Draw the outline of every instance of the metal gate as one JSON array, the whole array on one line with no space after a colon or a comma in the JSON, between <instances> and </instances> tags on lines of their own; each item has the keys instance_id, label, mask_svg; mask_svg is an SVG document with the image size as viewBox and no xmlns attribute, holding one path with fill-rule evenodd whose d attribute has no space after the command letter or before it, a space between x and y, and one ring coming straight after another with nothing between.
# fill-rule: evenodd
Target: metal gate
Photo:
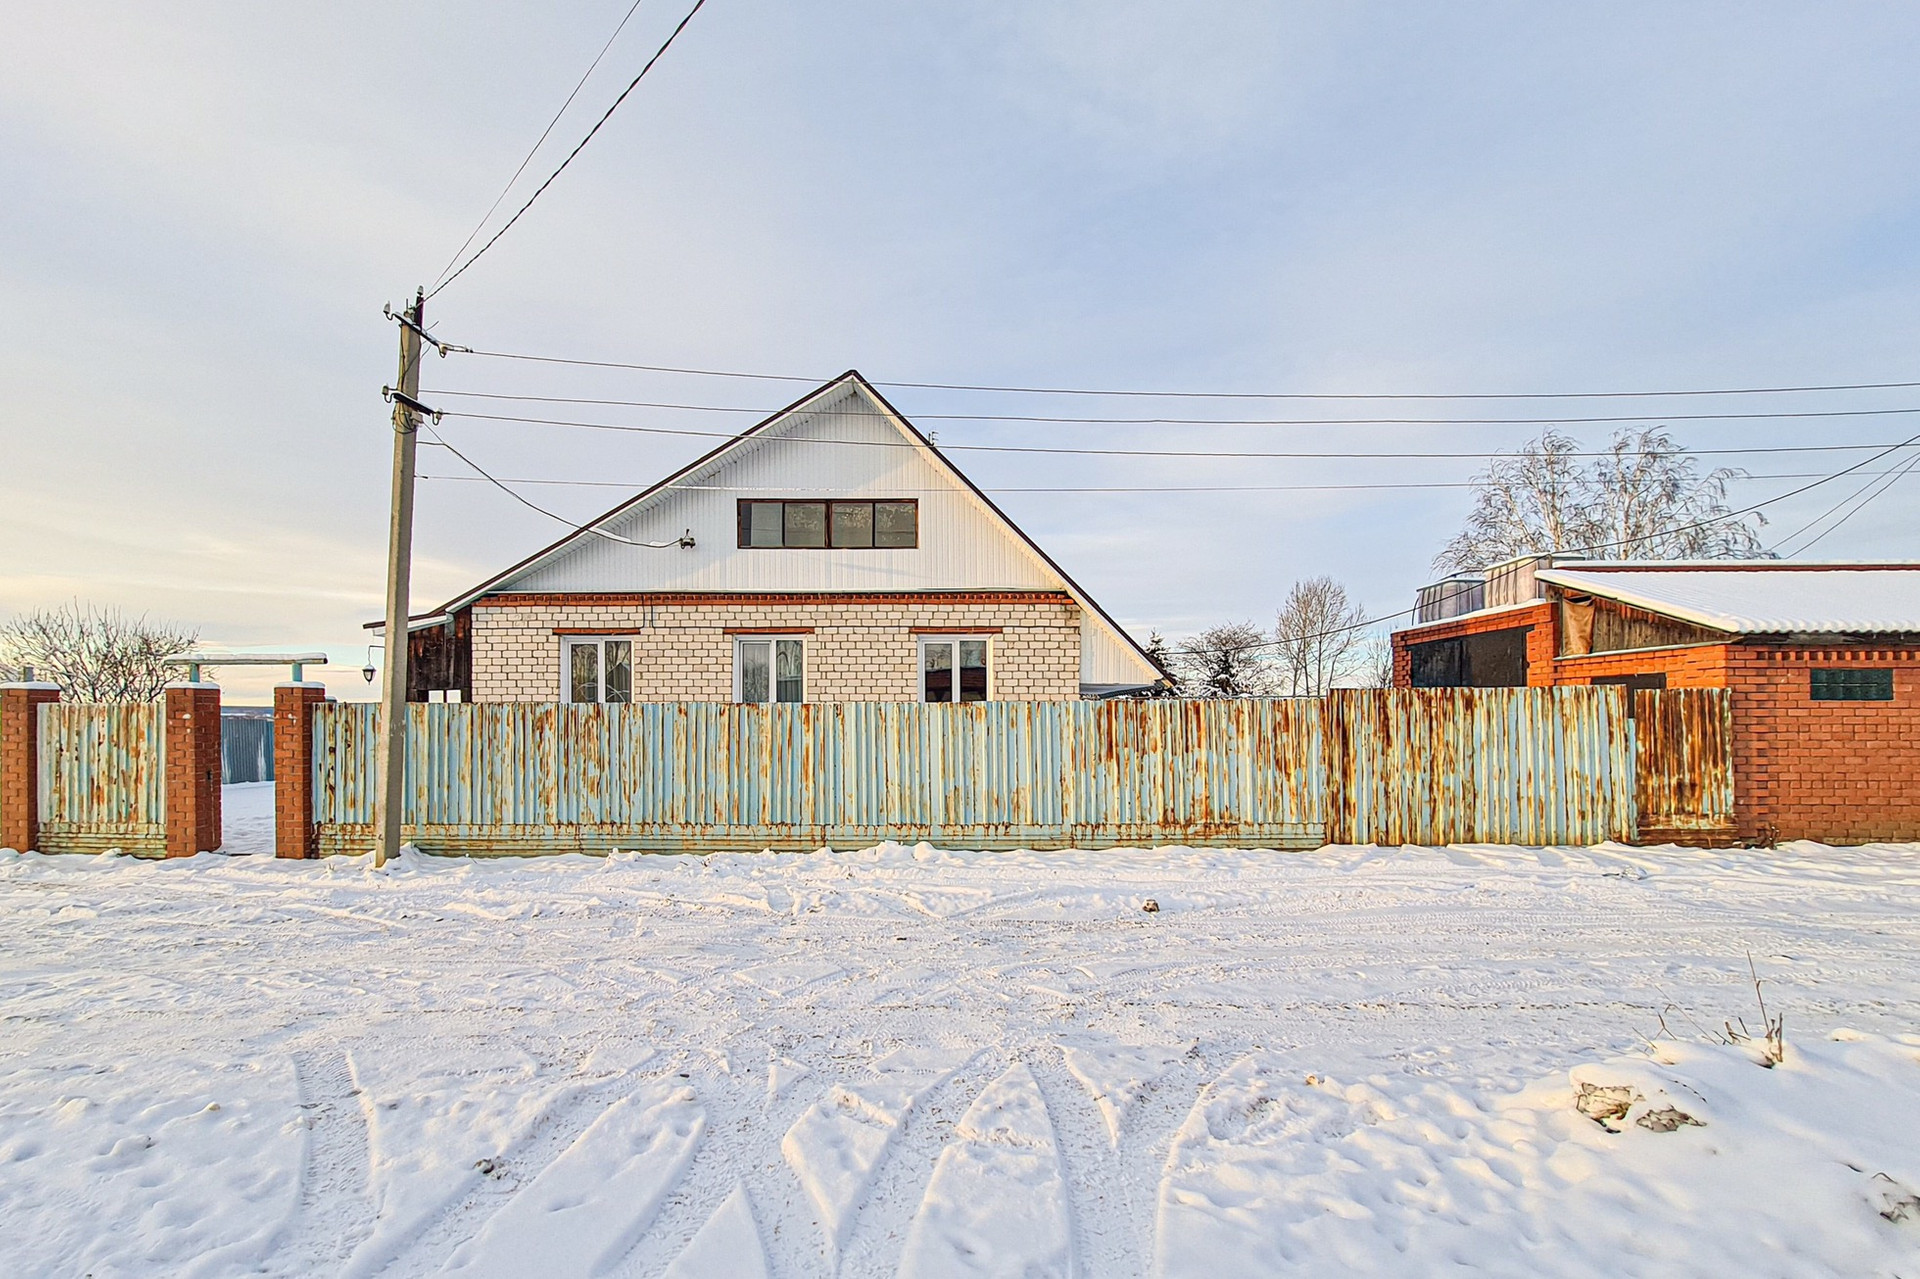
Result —
<instances>
[{"instance_id":1,"label":"metal gate","mask_svg":"<svg viewBox=\"0 0 1920 1279\"><path fill-rule=\"evenodd\" d=\"M114 848L130 853L157 855L165 852L164 709L159 704L99 704L53 703L39 707L38 792L40 819L39 850L46 853L99 852Z\"/></svg>"}]
</instances>

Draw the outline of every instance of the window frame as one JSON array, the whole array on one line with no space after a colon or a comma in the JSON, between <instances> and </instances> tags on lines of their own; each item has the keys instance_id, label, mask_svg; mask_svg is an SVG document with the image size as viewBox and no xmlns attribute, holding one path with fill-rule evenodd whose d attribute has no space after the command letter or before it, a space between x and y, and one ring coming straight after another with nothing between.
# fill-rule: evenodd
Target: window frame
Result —
<instances>
[{"instance_id":1,"label":"window frame","mask_svg":"<svg viewBox=\"0 0 1920 1279\"><path fill-rule=\"evenodd\" d=\"M902 497L853 497L749 498L744 497L736 499L736 549L765 550L878 550L920 550L919 499ZM824 543L817 545L791 544L787 539L787 508L796 505L825 507ZM913 541L905 545L879 545L878 508L882 505L895 505L909 507L913 513ZM834 507L850 505L870 507L867 525L869 540L866 544L837 544L834 540ZM780 507L781 542L777 545L755 544L751 539L751 509L763 505Z\"/></svg>"},{"instance_id":2,"label":"window frame","mask_svg":"<svg viewBox=\"0 0 1920 1279\"><path fill-rule=\"evenodd\" d=\"M803 631L789 632L758 632L735 634L730 637L733 641L732 702L739 705L803 704L807 699L810 635ZM747 644L769 644L769 699L764 702L748 702L744 697L744 672L743 649ZM799 699L785 702L778 697L777 644L783 641L799 643L801 658Z\"/></svg>"},{"instance_id":3,"label":"window frame","mask_svg":"<svg viewBox=\"0 0 1920 1279\"><path fill-rule=\"evenodd\" d=\"M994 634L961 632L947 633L924 633L915 635L916 671L919 701L923 704L950 705L971 705L979 703L961 700L959 644L966 642L980 642L985 648L986 685L981 702L994 701L994 680L996 663ZM931 702L927 695L926 651L929 645L950 645L953 649L953 697L938 703Z\"/></svg>"},{"instance_id":4,"label":"window frame","mask_svg":"<svg viewBox=\"0 0 1920 1279\"><path fill-rule=\"evenodd\" d=\"M637 670L638 636L626 632L588 635L562 635L559 647L559 670L561 702L572 705L630 705L637 701ZM625 643L628 647L628 696L622 701L608 701L606 697L606 664L605 647L608 642ZM573 652L578 648L592 648L596 650L596 700L590 701L575 700L572 678Z\"/></svg>"},{"instance_id":5,"label":"window frame","mask_svg":"<svg viewBox=\"0 0 1920 1279\"><path fill-rule=\"evenodd\" d=\"M1897 697L1893 667L1854 667L1850 666L1808 667L1808 698L1814 702L1868 703L1893 703ZM1880 679L1874 679L1875 688L1862 691L1866 677L1884 677L1885 696L1879 692ZM1837 678L1823 686L1822 675Z\"/></svg>"}]
</instances>

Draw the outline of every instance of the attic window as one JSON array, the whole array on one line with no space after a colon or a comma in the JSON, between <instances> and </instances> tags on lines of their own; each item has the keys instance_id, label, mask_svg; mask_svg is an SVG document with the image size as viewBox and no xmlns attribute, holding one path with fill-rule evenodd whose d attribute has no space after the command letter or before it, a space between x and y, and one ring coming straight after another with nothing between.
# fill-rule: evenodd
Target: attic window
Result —
<instances>
[{"instance_id":1,"label":"attic window","mask_svg":"<svg viewBox=\"0 0 1920 1279\"><path fill-rule=\"evenodd\" d=\"M745 548L913 549L918 545L917 499L867 501L817 500L740 500L738 504L738 546Z\"/></svg>"}]
</instances>

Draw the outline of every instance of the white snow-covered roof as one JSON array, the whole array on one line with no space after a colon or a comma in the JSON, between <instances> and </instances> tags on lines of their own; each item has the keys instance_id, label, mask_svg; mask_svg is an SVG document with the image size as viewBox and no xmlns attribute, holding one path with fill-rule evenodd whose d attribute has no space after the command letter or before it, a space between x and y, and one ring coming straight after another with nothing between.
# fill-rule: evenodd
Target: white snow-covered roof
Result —
<instances>
[{"instance_id":1,"label":"white snow-covered roof","mask_svg":"<svg viewBox=\"0 0 1920 1279\"><path fill-rule=\"evenodd\" d=\"M1680 564L1584 565L1539 570L1538 579L1709 628L1740 634L1920 632L1920 563L1801 564L1693 561Z\"/></svg>"}]
</instances>

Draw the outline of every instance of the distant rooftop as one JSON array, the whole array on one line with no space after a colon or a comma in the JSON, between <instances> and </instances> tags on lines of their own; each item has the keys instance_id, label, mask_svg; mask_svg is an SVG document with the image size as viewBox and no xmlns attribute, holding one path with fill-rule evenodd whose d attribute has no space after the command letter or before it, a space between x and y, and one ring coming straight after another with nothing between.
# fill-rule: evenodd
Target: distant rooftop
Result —
<instances>
[{"instance_id":1,"label":"distant rooftop","mask_svg":"<svg viewBox=\"0 0 1920 1279\"><path fill-rule=\"evenodd\" d=\"M1835 634L1920 633L1920 562L1802 564L1762 560L1741 561L1585 562L1573 567L1537 569L1538 580L1723 631L1740 634L1826 633Z\"/></svg>"}]
</instances>

